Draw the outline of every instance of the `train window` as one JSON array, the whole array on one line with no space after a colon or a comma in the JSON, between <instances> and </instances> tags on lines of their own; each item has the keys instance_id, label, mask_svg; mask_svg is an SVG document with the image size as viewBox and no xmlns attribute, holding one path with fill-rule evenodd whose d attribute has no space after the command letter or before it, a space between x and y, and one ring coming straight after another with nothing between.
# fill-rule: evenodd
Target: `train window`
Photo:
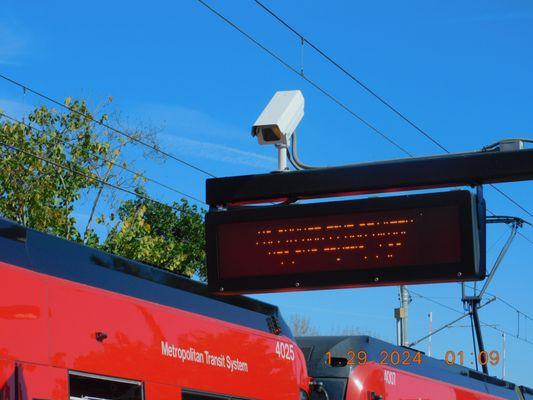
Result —
<instances>
[{"instance_id":1,"label":"train window","mask_svg":"<svg viewBox=\"0 0 533 400\"><path fill-rule=\"evenodd\" d=\"M142 382L96 375L79 372L70 372L69 375L70 400L143 400L143 389Z\"/></svg>"}]
</instances>

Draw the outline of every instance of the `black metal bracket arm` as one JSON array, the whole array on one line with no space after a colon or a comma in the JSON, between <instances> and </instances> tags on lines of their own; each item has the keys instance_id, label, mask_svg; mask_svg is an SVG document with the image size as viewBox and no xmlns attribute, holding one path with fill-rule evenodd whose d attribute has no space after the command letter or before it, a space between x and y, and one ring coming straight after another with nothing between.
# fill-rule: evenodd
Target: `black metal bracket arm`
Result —
<instances>
[{"instance_id":1,"label":"black metal bracket arm","mask_svg":"<svg viewBox=\"0 0 533 400\"><path fill-rule=\"evenodd\" d=\"M479 356L482 367L483 373L488 375L488 371L487 354L485 350L481 328L478 313L479 306L488 286L489 286L496 272L509 248L519 228L521 228L526 221L518 217L508 216L491 216L486 218L486 223L503 223L511 225L511 231L507 240L500 252L496 260L492 269L479 293L474 293L473 297L465 295L465 288L463 283L462 289L463 293L462 300L465 305L468 305L470 312L473 318L473 322L479 351Z\"/></svg>"},{"instance_id":2,"label":"black metal bracket arm","mask_svg":"<svg viewBox=\"0 0 533 400\"><path fill-rule=\"evenodd\" d=\"M516 225L516 227L521 228L525 224L531 225L530 223L526 221L519 217L509 216L503 216L496 215L492 216L487 216L486 219L486 223L491 224L498 223L502 223L506 224L511 225L511 226Z\"/></svg>"},{"instance_id":3,"label":"black metal bracket arm","mask_svg":"<svg viewBox=\"0 0 533 400\"><path fill-rule=\"evenodd\" d=\"M492 183L533 180L533 148L514 151L475 152L416 158L402 159L298 171L229 177L208 179L206 183L206 202L212 206L222 206L311 198L399 191L442 187L465 186L475 186Z\"/></svg>"}]
</instances>

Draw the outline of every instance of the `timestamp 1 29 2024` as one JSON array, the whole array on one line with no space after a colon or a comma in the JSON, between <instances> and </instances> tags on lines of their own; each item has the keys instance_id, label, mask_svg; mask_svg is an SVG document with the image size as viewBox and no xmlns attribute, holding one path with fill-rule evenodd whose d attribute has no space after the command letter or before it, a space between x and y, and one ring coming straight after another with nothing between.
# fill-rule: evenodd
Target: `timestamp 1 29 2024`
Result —
<instances>
[{"instance_id":1,"label":"timestamp 1 29 2024","mask_svg":"<svg viewBox=\"0 0 533 400\"><path fill-rule=\"evenodd\" d=\"M421 364L421 352L417 351L415 352L407 350L400 351L396 350L388 351L384 350L379 352L379 360L376 361L382 365L396 366L401 365ZM325 353L326 357L326 364L333 366L342 366L346 365L351 366L364 364L370 361L367 353L363 350L357 351L350 350L342 355L346 357L340 357L333 355L329 351Z\"/></svg>"}]
</instances>

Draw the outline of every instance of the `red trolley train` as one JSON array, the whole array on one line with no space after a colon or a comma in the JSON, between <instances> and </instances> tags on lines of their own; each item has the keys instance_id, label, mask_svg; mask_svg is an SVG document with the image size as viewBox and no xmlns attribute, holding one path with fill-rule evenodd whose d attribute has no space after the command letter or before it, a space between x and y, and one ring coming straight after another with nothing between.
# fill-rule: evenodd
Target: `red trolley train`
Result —
<instances>
[{"instance_id":1,"label":"red trolley train","mask_svg":"<svg viewBox=\"0 0 533 400\"><path fill-rule=\"evenodd\" d=\"M459 365L448 365L443 361L428 357L413 349L398 346L367 336L333 336L329 337L304 337L296 339L306 357L309 374L320 382L330 399L357 400L405 400L409 399L454 400L495 400L500 399L533 400L533 390L529 388L498 379Z\"/></svg>"},{"instance_id":2,"label":"red trolley train","mask_svg":"<svg viewBox=\"0 0 533 400\"><path fill-rule=\"evenodd\" d=\"M280 316L276 307L244 297L219 298L209 295L204 285L170 273L31 230L0 219L0 400L34 400L101 399L124 400L278 399L295 400L307 396L309 381L302 353L292 340L290 331Z\"/></svg>"},{"instance_id":3,"label":"red trolley train","mask_svg":"<svg viewBox=\"0 0 533 400\"><path fill-rule=\"evenodd\" d=\"M274 306L242 296L213 296L201 283L155 268L28 229L0 218L0 400L136 400L269 399L282 400L311 399L350 400L415 399L460 400L533 399L533 391L459 366L449 366L440 361L422 355L419 364L389 366L378 363L380 351L414 352L366 336L298 338L296 345L287 326ZM350 350L364 351L368 360L363 364L350 366L346 357Z\"/></svg>"}]
</instances>

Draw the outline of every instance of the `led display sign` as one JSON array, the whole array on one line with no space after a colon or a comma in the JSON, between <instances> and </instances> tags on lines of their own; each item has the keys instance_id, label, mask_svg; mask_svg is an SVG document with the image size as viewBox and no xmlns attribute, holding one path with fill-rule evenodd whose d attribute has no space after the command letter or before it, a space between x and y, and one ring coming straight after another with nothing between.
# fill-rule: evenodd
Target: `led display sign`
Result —
<instances>
[{"instance_id":1,"label":"led display sign","mask_svg":"<svg viewBox=\"0 0 533 400\"><path fill-rule=\"evenodd\" d=\"M449 192L408 196L377 198L351 201L260 207L249 207L208 213L206 220L208 251L208 277L211 290L224 293L235 293L387 285L405 283L444 282L482 279L486 273L480 251L484 243L484 221L479 221L476 197L468 191Z\"/></svg>"}]
</instances>

